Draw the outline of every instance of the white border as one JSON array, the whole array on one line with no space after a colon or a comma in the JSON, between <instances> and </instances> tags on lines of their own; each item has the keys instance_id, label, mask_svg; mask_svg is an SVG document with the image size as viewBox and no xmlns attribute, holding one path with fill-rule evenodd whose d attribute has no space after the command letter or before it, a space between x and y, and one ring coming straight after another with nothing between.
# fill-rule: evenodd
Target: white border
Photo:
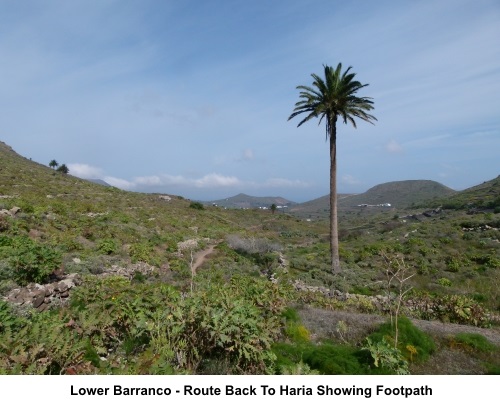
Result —
<instances>
[{"instance_id":1,"label":"white border","mask_svg":"<svg viewBox=\"0 0 500 405\"><path fill-rule=\"evenodd\" d=\"M363 404L420 403L442 405L448 403L473 403L484 398L493 400L498 397L499 376L170 376L0 376L0 386L2 402L7 403L13 400L19 403L49 404L53 405L62 404L110 405L115 404L215 404L220 405L271 404L304 405L305 401L313 401L314 405L338 403L347 404ZM131 388L168 388L172 391L169 396L114 395L114 385ZM402 387L424 393L422 386L432 389L432 395L386 395L382 392L377 395L377 385L397 392ZM334 388L357 388L358 395L318 395L318 386ZM184 395L184 387L188 385L200 389L207 389L213 393L220 389L220 395ZM108 388L107 395L71 395L71 389L75 393L84 388ZM226 386L230 386L252 392L256 395L226 395ZM288 395L280 394L281 386L304 389L297 395ZM264 395L264 386L276 389L275 395ZM310 388L312 395L304 395Z\"/></svg>"}]
</instances>

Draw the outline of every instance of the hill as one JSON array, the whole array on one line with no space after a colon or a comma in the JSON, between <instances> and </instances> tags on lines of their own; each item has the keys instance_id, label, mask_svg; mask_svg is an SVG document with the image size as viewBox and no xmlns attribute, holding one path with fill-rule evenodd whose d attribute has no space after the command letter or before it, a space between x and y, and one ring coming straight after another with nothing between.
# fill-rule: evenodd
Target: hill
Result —
<instances>
[{"instance_id":1,"label":"hill","mask_svg":"<svg viewBox=\"0 0 500 405\"><path fill-rule=\"evenodd\" d=\"M364 204L374 205L390 203L392 207L401 208L406 208L424 201L434 198L453 194L455 191L437 182L429 180L407 180L405 181L397 181L384 183L371 188L364 193L356 195L346 199L339 201L339 206L346 207L352 207Z\"/></svg>"},{"instance_id":2,"label":"hill","mask_svg":"<svg viewBox=\"0 0 500 405\"><path fill-rule=\"evenodd\" d=\"M259 208L263 207L268 208L273 204L276 204L276 206L285 206L290 207L297 204L289 200L282 197L259 197L251 196L246 194L240 193L238 195L224 199L209 201L204 203L208 205L214 205L225 208L239 208L244 209L255 208Z\"/></svg>"},{"instance_id":3,"label":"hill","mask_svg":"<svg viewBox=\"0 0 500 405\"><path fill-rule=\"evenodd\" d=\"M356 207L361 207L365 208L370 206L377 207L383 206L400 209L410 207L431 199L454 194L455 191L437 182L429 180L408 180L404 181L397 181L384 183L373 187L361 194L339 194L338 203L338 207L339 211L346 210L351 210ZM302 217L309 216L323 217L328 215L329 211L329 195L295 206L290 212Z\"/></svg>"},{"instance_id":4,"label":"hill","mask_svg":"<svg viewBox=\"0 0 500 405\"><path fill-rule=\"evenodd\" d=\"M500 210L500 176L498 176L494 179L483 182L483 183L455 193L446 197L436 198L426 202L427 206L434 207L441 206L445 208L458 209L475 208Z\"/></svg>"},{"instance_id":5,"label":"hill","mask_svg":"<svg viewBox=\"0 0 500 405\"><path fill-rule=\"evenodd\" d=\"M289 212L294 215L301 218L327 218L329 215L329 195L325 195L316 199L299 204L297 204L290 208ZM356 195L354 194L338 194L338 198L339 202L347 198Z\"/></svg>"}]
</instances>

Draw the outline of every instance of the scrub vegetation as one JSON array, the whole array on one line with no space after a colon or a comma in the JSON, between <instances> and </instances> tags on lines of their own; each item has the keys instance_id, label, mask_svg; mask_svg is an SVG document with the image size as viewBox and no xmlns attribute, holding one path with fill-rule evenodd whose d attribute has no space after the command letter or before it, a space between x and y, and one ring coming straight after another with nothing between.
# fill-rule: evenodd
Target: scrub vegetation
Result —
<instances>
[{"instance_id":1,"label":"scrub vegetation","mask_svg":"<svg viewBox=\"0 0 500 405\"><path fill-rule=\"evenodd\" d=\"M494 205L500 189L498 177L479 189L480 194L449 194L451 207L438 209L434 200L428 205L383 208L351 207L339 211L339 251L342 273L331 273L328 218L310 220L278 211L251 209L225 209L190 201L181 197L128 192L82 180L22 157L0 142L0 295L6 298L0 301L0 374L452 374L457 373L492 374L500 371L500 215ZM46 305L19 304L7 299L15 291L64 281L68 275L77 273L75 286ZM389 276L394 273L394 263L403 266L403 282Z\"/></svg>"}]
</instances>

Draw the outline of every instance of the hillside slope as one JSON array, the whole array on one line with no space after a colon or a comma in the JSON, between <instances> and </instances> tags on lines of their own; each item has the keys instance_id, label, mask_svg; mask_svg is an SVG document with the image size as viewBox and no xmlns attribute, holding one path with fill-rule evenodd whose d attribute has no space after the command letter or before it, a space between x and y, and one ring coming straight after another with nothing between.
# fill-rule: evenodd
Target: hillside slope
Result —
<instances>
[{"instance_id":1,"label":"hillside slope","mask_svg":"<svg viewBox=\"0 0 500 405\"><path fill-rule=\"evenodd\" d=\"M373 187L361 194L338 194L338 210L344 210L364 205L369 205L390 204L392 208L406 208L432 199L441 198L449 195L453 195L455 191L437 182L429 180L408 180L404 181L397 181L384 183ZM327 195L317 199L294 206L289 212L301 217L314 216L319 217L323 217L329 213L329 196Z\"/></svg>"},{"instance_id":2,"label":"hillside slope","mask_svg":"<svg viewBox=\"0 0 500 405\"><path fill-rule=\"evenodd\" d=\"M448 196L444 196L439 198L434 198L427 202L427 206L433 206L431 207L441 206L448 208L458 209L471 207L480 208L490 208L500 210L500 176L498 176L491 180L483 182L483 183L455 193Z\"/></svg>"}]
</instances>

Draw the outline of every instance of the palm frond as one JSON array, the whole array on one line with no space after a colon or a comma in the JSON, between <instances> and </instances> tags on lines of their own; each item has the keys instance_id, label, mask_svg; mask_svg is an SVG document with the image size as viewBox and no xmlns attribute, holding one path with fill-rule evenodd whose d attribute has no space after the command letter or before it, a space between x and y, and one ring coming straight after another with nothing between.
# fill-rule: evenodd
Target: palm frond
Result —
<instances>
[{"instance_id":1,"label":"palm frond","mask_svg":"<svg viewBox=\"0 0 500 405\"><path fill-rule=\"evenodd\" d=\"M345 124L350 123L356 128L356 118L366 121L373 124L377 119L368 112L375 108L371 97L358 97L355 93L369 85L361 83L355 79L356 74L351 71L352 67L350 66L342 73L342 63L339 63L335 69L327 65L324 65L324 79L316 74L311 74L313 81L312 86L300 85L296 87L300 91L299 96L300 100L295 105L293 112L288 119L289 120L301 114L308 114L297 126L300 126L313 118L319 118L319 124L326 117L327 136L332 123L336 122L336 117L340 117Z\"/></svg>"}]
</instances>

